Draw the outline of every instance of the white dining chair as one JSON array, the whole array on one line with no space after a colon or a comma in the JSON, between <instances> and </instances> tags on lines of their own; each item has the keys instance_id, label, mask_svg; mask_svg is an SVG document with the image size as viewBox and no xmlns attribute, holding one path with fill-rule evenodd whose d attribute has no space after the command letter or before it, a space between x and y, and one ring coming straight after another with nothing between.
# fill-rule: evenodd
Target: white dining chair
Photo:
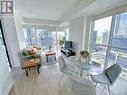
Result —
<instances>
[{"instance_id":1,"label":"white dining chair","mask_svg":"<svg viewBox=\"0 0 127 95\"><path fill-rule=\"evenodd\" d=\"M111 95L110 89L109 86L112 86L115 82L121 72L122 69L121 68L118 64L115 64L110 67L104 70L101 74L95 75L91 75L91 79L95 82L96 82L96 87L98 82L99 83L102 84L107 85L108 89L109 95Z\"/></svg>"},{"instance_id":2,"label":"white dining chair","mask_svg":"<svg viewBox=\"0 0 127 95\"><path fill-rule=\"evenodd\" d=\"M59 86L64 75L69 75L70 76L78 74L78 67L77 69L75 65L67 64L62 56L59 56L58 58L59 68L62 73L62 75L59 81L58 86Z\"/></svg>"}]
</instances>

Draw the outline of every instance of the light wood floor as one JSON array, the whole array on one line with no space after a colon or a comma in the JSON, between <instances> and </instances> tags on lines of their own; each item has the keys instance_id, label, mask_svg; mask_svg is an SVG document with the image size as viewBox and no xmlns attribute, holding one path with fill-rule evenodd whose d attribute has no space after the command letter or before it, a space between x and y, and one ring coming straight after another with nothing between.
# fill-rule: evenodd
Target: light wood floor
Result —
<instances>
[{"instance_id":1,"label":"light wood floor","mask_svg":"<svg viewBox=\"0 0 127 95\"><path fill-rule=\"evenodd\" d=\"M26 77L24 71L21 69L17 69L13 71L12 70L12 75L15 83L14 86L16 93L16 95L74 95L73 91L70 88L69 79L64 78L61 86L59 87L57 86L59 85L57 85L60 78L61 74L59 70L58 64L51 64L53 65L41 66L40 70L40 74L38 75L36 71L35 72L36 69L31 70L28 77ZM127 81L123 80L124 79L119 78L116 82L114 86L112 87L111 88L112 95L127 95ZM107 89L106 89L102 87L98 87L96 91L97 93L97 95L108 95L107 93Z\"/></svg>"}]
</instances>

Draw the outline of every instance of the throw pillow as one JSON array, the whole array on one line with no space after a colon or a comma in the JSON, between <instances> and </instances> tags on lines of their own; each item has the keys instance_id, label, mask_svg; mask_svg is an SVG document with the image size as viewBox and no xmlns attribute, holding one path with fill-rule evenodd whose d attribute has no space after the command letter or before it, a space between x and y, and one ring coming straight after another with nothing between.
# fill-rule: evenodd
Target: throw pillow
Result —
<instances>
[{"instance_id":1,"label":"throw pillow","mask_svg":"<svg viewBox=\"0 0 127 95\"><path fill-rule=\"evenodd\" d=\"M29 54L34 55L38 54L37 53L37 50L33 49L30 49L28 50Z\"/></svg>"},{"instance_id":2,"label":"throw pillow","mask_svg":"<svg viewBox=\"0 0 127 95\"><path fill-rule=\"evenodd\" d=\"M34 46L32 47L38 49L36 50L41 50L40 46Z\"/></svg>"}]
</instances>

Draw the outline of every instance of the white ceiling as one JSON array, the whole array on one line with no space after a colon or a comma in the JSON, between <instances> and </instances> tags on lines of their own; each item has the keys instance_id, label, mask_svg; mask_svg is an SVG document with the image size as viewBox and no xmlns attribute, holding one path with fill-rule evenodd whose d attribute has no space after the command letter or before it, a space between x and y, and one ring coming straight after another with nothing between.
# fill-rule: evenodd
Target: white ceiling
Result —
<instances>
[{"instance_id":1,"label":"white ceiling","mask_svg":"<svg viewBox=\"0 0 127 95\"><path fill-rule=\"evenodd\" d=\"M77 15L81 15L85 14L96 15L100 13L108 10L122 5L127 4L127 0L95 0L97 1L91 0L15 0L15 9L19 16L20 15L22 17L36 19L38 19L38 21L42 19L44 22L44 19L47 20L64 22L65 21L76 16Z\"/></svg>"},{"instance_id":2,"label":"white ceiling","mask_svg":"<svg viewBox=\"0 0 127 95\"><path fill-rule=\"evenodd\" d=\"M84 8L84 13L87 13L92 15L96 15L103 12L117 7L127 4L127 0L96 0L96 2L95 2L90 5L85 9Z\"/></svg>"},{"instance_id":3,"label":"white ceiling","mask_svg":"<svg viewBox=\"0 0 127 95\"><path fill-rule=\"evenodd\" d=\"M16 12L17 10L19 14L20 12L20 14L25 17L36 18L41 18L45 19L58 20L62 15L64 13L68 10L72 8L80 1L82 0L15 0Z\"/></svg>"},{"instance_id":4,"label":"white ceiling","mask_svg":"<svg viewBox=\"0 0 127 95\"><path fill-rule=\"evenodd\" d=\"M60 20L61 22L65 22L66 20L70 20L80 16L83 15L88 15L95 16L109 10L119 7L125 5L127 5L127 0L97 0L93 2L86 7L85 7L80 11L76 14L72 14L74 15L72 17L68 16L69 17L65 16L67 17L63 16Z\"/></svg>"}]
</instances>

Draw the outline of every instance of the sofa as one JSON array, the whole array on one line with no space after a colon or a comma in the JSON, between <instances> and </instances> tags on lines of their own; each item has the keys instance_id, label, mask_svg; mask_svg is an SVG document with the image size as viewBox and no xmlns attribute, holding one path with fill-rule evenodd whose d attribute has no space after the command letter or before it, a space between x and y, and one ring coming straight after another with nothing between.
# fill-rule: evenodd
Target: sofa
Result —
<instances>
[{"instance_id":1,"label":"sofa","mask_svg":"<svg viewBox=\"0 0 127 95\"><path fill-rule=\"evenodd\" d=\"M19 51L18 54L20 62L21 68L23 68L24 64L24 62L29 60L39 58L40 61L39 62L41 65L41 55L39 54L40 50L37 51L36 54L25 54L25 52L30 50L34 49L34 47L30 47L28 48L24 48L24 49Z\"/></svg>"}]
</instances>

